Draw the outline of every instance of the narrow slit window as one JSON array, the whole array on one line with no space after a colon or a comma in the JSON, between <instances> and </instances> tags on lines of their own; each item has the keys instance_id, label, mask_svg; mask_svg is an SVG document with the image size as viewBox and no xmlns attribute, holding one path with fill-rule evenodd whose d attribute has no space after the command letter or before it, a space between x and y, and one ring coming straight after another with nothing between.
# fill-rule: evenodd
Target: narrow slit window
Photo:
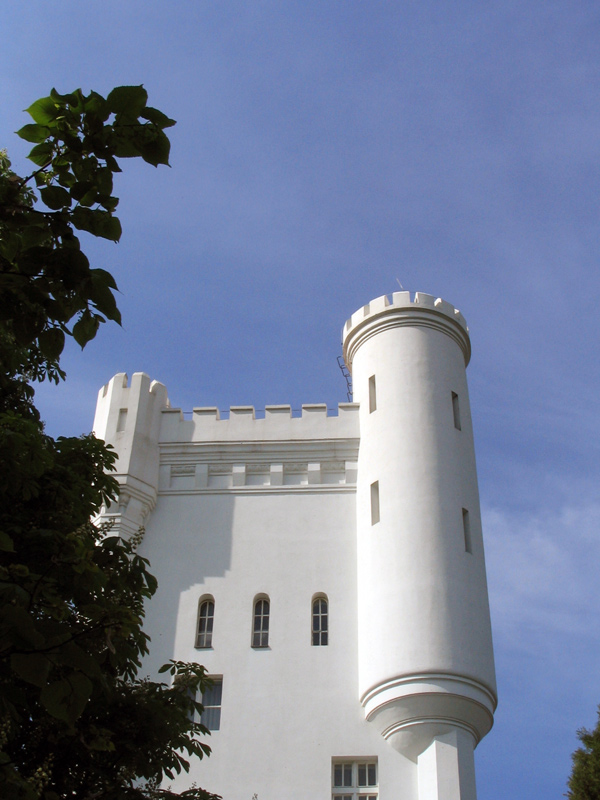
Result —
<instances>
[{"instance_id":1,"label":"narrow slit window","mask_svg":"<svg viewBox=\"0 0 600 800\"><path fill-rule=\"evenodd\" d=\"M460 411L459 399L458 395L454 392L452 392L452 407L453 411L454 427L459 430L461 430Z\"/></svg>"},{"instance_id":2,"label":"narrow slit window","mask_svg":"<svg viewBox=\"0 0 600 800\"><path fill-rule=\"evenodd\" d=\"M377 408L376 389L376 379L374 374L369 379L369 413L373 413Z\"/></svg>"},{"instance_id":3,"label":"narrow slit window","mask_svg":"<svg viewBox=\"0 0 600 800\"><path fill-rule=\"evenodd\" d=\"M312 609L312 646L324 646L328 645L328 600L324 597L318 597L313 600Z\"/></svg>"},{"instance_id":4,"label":"narrow slit window","mask_svg":"<svg viewBox=\"0 0 600 800\"><path fill-rule=\"evenodd\" d=\"M269 600L263 598L256 601L254 606L253 625L252 648L264 648L268 647L269 639L269 625L270 607Z\"/></svg>"},{"instance_id":5,"label":"narrow slit window","mask_svg":"<svg viewBox=\"0 0 600 800\"><path fill-rule=\"evenodd\" d=\"M196 645L197 648L212 648L212 640L214 617L214 601L211 597L207 599L201 599L199 606Z\"/></svg>"},{"instance_id":6,"label":"narrow slit window","mask_svg":"<svg viewBox=\"0 0 600 800\"><path fill-rule=\"evenodd\" d=\"M464 537L465 551L472 554L472 542L470 526L469 514L468 510L463 508L462 510L463 524Z\"/></svg>"},{"instance_id":7,"label":"narrow slit window","mask_svg":"<svg viewBox=\"0 0 600 800\"><path fill-rule=\"evenodd\" d=\"M125 429L127 421L127 415L128 411L127 408L121 408L119 411L117 423L117 432L123 432Z\"/></svg>"},{"instance_id":8,"label":"narrow slit window","mask_svg":"<svg viewBox=\"0 0 600 800\"><path fill-rule=\"evenodd\" d=\"M380 482L376 481L371 484L371 524L374 525L380 521L379 487L379 483Z\"/></svg>"},{"instance_id":9,"label":"narrow slit window","mask_svg":"<svg viewBox=\"0 0 600 800\"><path fill-rule=\"evenodd\" d=\"M218 731L220 728L222 697L222 689L223 683L222 678L212 678L212 685L203 693L201 701L204 708L201 715L201 723L207 727L209 731Z\"/></svg>"}]
</instances>

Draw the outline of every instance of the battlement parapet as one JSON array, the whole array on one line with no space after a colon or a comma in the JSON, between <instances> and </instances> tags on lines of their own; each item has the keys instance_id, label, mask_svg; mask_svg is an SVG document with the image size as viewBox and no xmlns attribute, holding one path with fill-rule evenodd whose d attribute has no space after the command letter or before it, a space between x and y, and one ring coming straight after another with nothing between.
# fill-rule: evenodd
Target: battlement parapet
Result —
<instances>
[{"instance_id":1,"label":"battlement parapet","mask_svg":"<svg viewBox=\"0 0 600 800\"><path fill-rule=\"evenodd\" d=\"M356 311L345 323L342 334L344 360L351 373L353 356L360 344L383 326L402 325L424 326L440 330L454 338L463 351L466 365L470 359L471 349L468 325L461 312L449 303L426 293L417 292L412 295L408 290L378 297Z\"/></svg>"},{"instance_id":2,"label":"battlement parapet","mask_svg":"<svg viewBox=\"0 0 600 800\"><path fill-rule=\"evenodd\" d=\"M258 441L263 441L358 438L359 434L358 404L345 402L337 404L337 414L332 414L325 404L303 404L300 416L296 416L290 405L266 405L263 416L258 417L254 406L231 406L226 418L221 418L221 413L217 407L194 407L191 420L185 418L181 409L163 409L160 439L161 444L175 442Z\"/></svg>"}]
</instances>

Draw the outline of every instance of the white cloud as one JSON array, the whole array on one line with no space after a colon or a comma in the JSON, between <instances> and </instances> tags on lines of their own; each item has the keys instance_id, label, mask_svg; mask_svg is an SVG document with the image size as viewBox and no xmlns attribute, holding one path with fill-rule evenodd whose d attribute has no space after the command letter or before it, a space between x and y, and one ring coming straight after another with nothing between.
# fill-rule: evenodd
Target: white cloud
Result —
<instances>
[{"instance_id":1,"label":"white cloud","mask_svg":"<svg viewBox=\"0 0 600 800\"><path fill-rule=\"evenodd\" d=\"M545 511L530 513L511 512L492 508L483 508L484 533L492 618L497 649L509 648L540 655L540 650L555 649L558 641L573 648L578 638L583 646L586 641L597 640L600 630L600 594L598 590L598 565L600 561L600 504L590 501L563 507L556 513Z\"/></svg>"}]
</instances>

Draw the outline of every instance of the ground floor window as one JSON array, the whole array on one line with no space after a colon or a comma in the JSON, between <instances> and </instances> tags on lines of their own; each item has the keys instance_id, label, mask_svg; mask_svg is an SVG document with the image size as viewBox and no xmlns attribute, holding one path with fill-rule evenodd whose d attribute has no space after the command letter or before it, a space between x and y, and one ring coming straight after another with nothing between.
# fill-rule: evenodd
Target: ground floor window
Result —
<instances>
[{"instance_id":1,"label":"ground floor window","mask_svg":"<svg viewBox=\"0 0 600 800\"><path fill-rule=\"evenodd\" d=\"M332 759L332 800L378 800L378 788L377 761L374 759L356 760Z\"/></svg>"},{"instance_id":2,"label":"ground floor window","mask_svg":"<svg viewBox=\"0 0 600 800\"><path fill-rule=\"evenodd\" d=\"M212 684L202 695L201 702L204 707L200 721L211 731L218 731L220 728L223 681L221 677L212 677Z\"/></svg>"}]
</instances>

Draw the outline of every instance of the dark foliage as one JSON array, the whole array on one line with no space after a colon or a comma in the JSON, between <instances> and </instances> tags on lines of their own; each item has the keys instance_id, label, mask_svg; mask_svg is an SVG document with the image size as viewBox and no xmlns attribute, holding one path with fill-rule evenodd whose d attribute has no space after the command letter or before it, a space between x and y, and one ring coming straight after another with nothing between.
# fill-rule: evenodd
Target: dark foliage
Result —
<instances>
[{"instance_id":1,"label":"dark foliage","mask_svg":"<svg viewBox=\"0 0 600 800\"><path fill-rule=\"evenodd\" d=\"M3 800L118 800L161 800L172 797L213 798L200 788L178 794L159 788L189 766L186 758L210 753L201 737L208 731L194 720L202 709L195 699L208 685L203 666L173 662L162 669L170 675L168 684L139 678L141 659L148 651L148 638L142 629L145 602L156 590L156 582L136 550L139 540L125 541L89 521L118 494L116 481L109 475L116 454L93 436L53 439L46 435L33 402L32 382L65 378L59 362L67 336L72 336L82 347L94 337L102 321L121 321L114 295L117 285L108 271L91 268L75 232L81 230L118 242L122 229L114 213L118 200L113 194L113 174L121 171L116 158L139 156L152 165L168 164L169 142L163 130L175 122L148 105L144 87L118 87L105 98L95 93L50 94L27 109L34 121L17 133L35 145L29 156L37 168L24 179L13 172L5 152L0 153L0 593L0 783Z\"/></svg>"},{"instance_id":2,"label":"dark foliage","mask_svg":"<svg viewBox=\"0 0 600 800\"><path fill-rule=\"evenodd\" d=\"M598 722L594 730L581 729L576 733L582 745L572 755L573 765L572 773L569 779L568 786L569 790L566 796L572 800L600 800L600 707L598 713Z\"/></svg>"}]
</instances>

